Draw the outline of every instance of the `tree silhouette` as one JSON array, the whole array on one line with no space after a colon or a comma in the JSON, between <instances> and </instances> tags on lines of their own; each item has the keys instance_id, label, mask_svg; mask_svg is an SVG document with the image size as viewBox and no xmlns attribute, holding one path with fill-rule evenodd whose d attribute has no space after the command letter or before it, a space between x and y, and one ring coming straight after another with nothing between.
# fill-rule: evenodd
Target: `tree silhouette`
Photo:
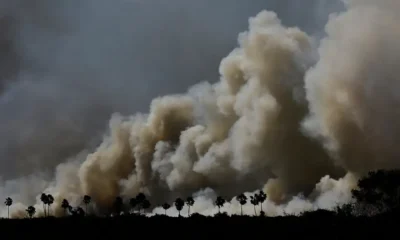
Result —
<instances>
[{"instance_id":1,"label":"tree silhouette","mask_svg":"<svg viewBox=\"0 0 400 240\"><path fill-rule=\"evenodd\" d=\"M50 216L50 207L54 202L54 197L50 194L48 194L47 197L48 213L48 216Z\"/></svg>"},{"instance_id":2,"label":"tree silhouette","mask_svg":"<svg viewBox=\"0 0 400 240\"><path fill-rule=\"evenodd\" d=\"M145 194L141 193L140 193L136 196L136 200L139 202L143 202L146 198Z\"/></svg>"},{"instance_id":3,"label":"tree silhouette","mask_svg":"<svg viewBox=\"0 0 400 240\"><path fill-rule=\"evenodd\" d=\"M266 193L264 193L261 189L257 195L257 200L260 204L261 208L260 214L263 215L264 215L264 214L263 210L262 205L265 201L267 197Z\"/></svg>"},{"instance_id":4,"label":"tree silhouette","mask_svg":"<svg viewBox=\"0 0 400 240\"><path fill-rule=\"evenodd\" d=\"M247 198L243 193L239 195L236 197L236 198L239 203L240 203L241 207L241 215L243 215L243 204L244 206L247 202Z\"/></svg>"},{"instance_id":5,"label":"tree silhouette","mask_svg":"<svg viewBox=\"0 0 400 240\"><path fill-rule=\"evenodd\" d=\"M357 210L367 214L372 214L394 210L398 210L400 206L399 204L400 192L400 170L392 170L388 171L382 170L377 170L379 171L369 172L367 176L363 178L358 181L358 188L353 190L352 191L353 198L357 200Z\"/></svg>"},{"instance_id":6,"label":"tree silhouette","mask_svg":"<svg viewBox=\"0 0 400 240\"><path fill-rule=\"evenodd\" d=\"M222 208L223 206L226 202L227 201L223 198L219 196L218 196L215 202L215 203L218 207L219 214L220 212L221 214L220 210L221 206Z\"/></svg>"},{"instance_id":7,"label":"tree silhouette","mask_svg":"<svg viewBox=\"0 0 400 240\"><path fill-rule=\"evenodd\" d=\"M143 200L142 204L142 208L145 210L149 208L150 208L151 204L149 200L148 199L144 199L146 200Z\"/></svg>"},{"instance_id":8,"label":"tree silhouette","mask_svg":"<svg viewBox=\"0 0 400 240\"><path fill-rule=\"evenodd\" d=\"M188 207L188 218L190 215L190 209L194 204L195 201L194 200L192 197L188 197L186 201L186 203Z\"/></svg>"},{"instance_id":9,"label":"tree silhouette","mask_svg":"<svg viewBox=\"0 0 400 240\"><path fill-rule=\"evenodd\" d=\"M139 214L141 213L141 209L143 204L143 201L146 200L146 196L142 193L139 193L136 197L137 204L139 212Z\"/></svg>"},{"instance_id":10,"label":"tree silhouette","mask_svg":"<svg viewBox=\"0 0 400 240\"><path fill-rule=\"evenodd\" d=\"M165 215L167 215L167 210L171 207L170 204L166 203L165 202L162 206L162 207L165 211Z\"/></svg>"},{"instance_id":11,"label":"tree silhouette","mask_svg":"<svg viewBox=\"0 0 400 240\"><path fill-rule=\"evenodd\" d=\"M83 200L84 205L85 203L86 212L86 216L88 213L88 206L91 202L91 197L88 195L84 195Z\"/></svg>"},{"instance_id":12,"label":"tree silhouette","mask_svg":"<svg viewBox=\"0 0 400 240\"><path fill-rule=\"evenodd\" d=\"M114 202L114 207L117 215L119 216L121 213L123 206L123 199L119 196L117 196Z\"/></svg>"},{"instance_id":13,"label":"tree silhouette","mask_svg":"<svg viewBox=\"0 0 400 240\"><path fill-rule=\"evenodd\" d=\"M82 207L73 208L72 206L69 206L68 209L72 216L76 217L79 216L84 216L85 214L85 212Z\"/></svg>"},{"instance_id":14,"label":"tree silhouette","mask_svg":"<svg viewBox=\"0 0 400 240\"><path fill-rule=\"evenodd\" d=\"M129 204L131 208L131 211L135 211L134 210L137 205L137 201L136 198L132 198L129 200Z\"/></svg>"},{"instance_id":15,"label":"tree silhouette","mask_svg":"<svg viewBox=\"0 0 400 240\"><path fill-rule=\"evenodd\" d=\"M255 215L257 215L256 212L256 205L257 205L259 204L258 199L258 194L255 194L255 196L250 196L251 199L250 202L253 206L254 207L254 211Z\"/></svg>"},{"instance_id":16,"label":"tree silhouette","mask_svg":"<svg viewBox=\"0 0 400 240\"><path fill-rule=\"evenodd\" d=\"M84 210L82 209L84 208L78 207L76 210L76 215L78 216L82 216L86 215Z\"/></svg>"},{"instance_id":17,"label":"tree silhouette","mask_svg":"<svg viewBox=\"0 0 400 240\"><path fill-rule=\"evenodd\" d=\"M178 211L178 215L179 217L181 216L180 213L185 203L184 202L181 198L177 198L175 201L175 206Z\"/></svg>"},{"instance_id":18,"label":"tree silhouette","mask_svg":"<svg viewBox=\"0 0 400 240\"><path fill-rule=\"evenodd\" d=\"M61 202L61 206L64 210L64 214L66 217L67 213L67 209L69 209L70 205L68 201L69 200L63 199L62 204Z\"/></svg>"},{"instance_id":19,"label":"tree silhouette","mask_svg":"<svg viewBox=\"0 0 400 240\"><path fill-rule=\"evenodd\" d=\"M347 217L352 215L353 207L354 206L350 203L346 204L341 205L343 206L337 206L335 210L336 210L336 214L339 216L342 216Z\"/></svg>"},{"instance_id":20,"label":"tree silhouette","mask_svg":"<svg viewBox=\"0 0 400 240\"><path fill-rule=\"evenodd\" d=\"M29 217L32 218L35 213L36 213L36 209L32 206L29 206L26 210Z\"/></svg>"},{"instance_id":21,"label":"tree silhouette","mask_svg":"<svg viewBox=\"0 0 400 240\"><path fill-rule=\"evenodd\" d=\"M43 203L44 215L46 218L46 206L48 203L48 195L47 195L44 193L42 193L40 199L42 202Z\"/></svg>"},{"instance_id":22,"label":"tree silhouette","mask_svg":"<svg viewBox=\"0 0 400 240\"><path fill-rule=\"evenodd\" d=\"M11 204L12 206L13 200L9 197L7 197L5 201L5 205L7 206L8 210L8 218L10 218L10 211L9 211Z\"/></svg>"}]
</instances>

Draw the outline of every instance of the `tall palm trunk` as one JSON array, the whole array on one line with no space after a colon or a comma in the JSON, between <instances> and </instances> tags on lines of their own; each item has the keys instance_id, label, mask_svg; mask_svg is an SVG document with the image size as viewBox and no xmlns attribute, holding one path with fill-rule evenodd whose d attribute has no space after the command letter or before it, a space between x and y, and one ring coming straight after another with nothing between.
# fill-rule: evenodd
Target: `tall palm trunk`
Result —
<instances>
[{"instance_id":1,"label":"tall palm trunk","mask_svg":"<svg viewBox=\"0 0 400 240\"><path fill-rule=\"evenodd\" d=\"M167 210L165 208L165 215L167 215Z\"/></svg>"},{"instance_id":2,"label":"tall palm trunk","mask_svg":"<svg viewBox=\"0 0 400 240\"><path fill-rule=\"evenodd\" d=\"M254 205L254 210L255 216L257 216L256 212L256 208L254 204L253 207Z\"/></svg>"},{"instance_id":3,"label":"tall palm trunk","mask_svg":"<svg viewBox=\"0 0 400 240\"><path fill-rule=\"evenodd\" d=\"M243 205L241 205L241 215L243 215Z\"/></svg>"},{"instance_id":4,"label":"tall palm trunk","mask_svg":"<svg viewBox=\"0 0 400 240\"><path fill-rule=\"evenodd\" d=\"M46 218L46 207L45 203L43 203L44 215Z\"/></svg>"},{"instance_id":5,"label":"tall palm trunk","mask_svg":"<svg viewBox=\"0 0 400 240\"><path fill-rule=\"evenodd\" d=\"M8 218L10 218L9 212L10 206L8 206Z\"/></svg>"},{"instance_id":6,"label":"tall palm trunk","mask_svg":"<svg viewBox=\"0 0 400 240\"><path fill-rule=\"evenodd\" d=\"M190 206L188 206L188 217L190 217Z\"/></svg>"}]
</instances>

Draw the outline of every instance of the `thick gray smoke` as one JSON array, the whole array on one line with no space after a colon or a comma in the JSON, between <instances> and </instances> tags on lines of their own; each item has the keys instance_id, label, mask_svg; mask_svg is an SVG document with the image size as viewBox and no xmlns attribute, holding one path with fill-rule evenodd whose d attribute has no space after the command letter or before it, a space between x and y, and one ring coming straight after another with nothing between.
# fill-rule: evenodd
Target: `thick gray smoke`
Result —
<instances>
[{"instance_id":1,"label":"thick gray smoke","mask_svg":"<svg viewBox=\"0 0 400 240\"><path fill-rule=\"evenodd\" d=\"M1 161L1 167L10 169L1 174L6 178L33 173L28 177L4 181L0 196L12 196L17 203L12 210L13 217L22 217L27 204L35 204L40 211L39 195L43 191L53 194L56 199L52 212L61 215L60 202L65 197L75 206L81 204L83 194L92 196L94 203L92 211L107 210L117 195L129 198L140 192L147 194L154 206L179 197L194 195L196 202L193 211L211 215L217 211L213 201L217 195L231 197L242 192L250 192L263 188L269 197L263 206L269 216L330 207L350 200L350 189L354 187L358 176L369 170L397 167L396 130L397 113L391 105L397 104L396 84L398 64L397 43L400 38L399 18L396 12L400 7L396 0L345 0L346 9L330 18L322 35L320 31L306 31L283 24L275 12L263 11L249 19L248 31L239 34L238 46L219 63L219 81L196 84L185 93L159 97L152 99L148 113L136 113L151 96L141 96L139 92L156 95L183 90L169 85L171 78L184 87L213 76L213 68L195 69L215 60L215 49L232 48L224 44L229 30L218 33L217 23L227 21L219 13L207 20L216 27L208 30L183 8L189 4L181 2L175 6L161 3L158 7L178 17L170 23L188 23L180 29L198 26L199 35L188 35L186 41L169 35L171 29L162 18L146 16L159 27L150 31L148 26L134 27L139 17L128 10L129 3L146 10L147 2L122 1L107 12L111 15L120 17L124 28L132 27L132 32L120 31L102 15L97 16L95 10L110 7L106 1L98 1L95 9L90 1L61 4L39 1L36 8L24 1L9 7L17 31L15 49L23 56L16 79L6 89L0 100L1 121L7 128L0 128L5 143L0 151L1 157L14 162ZM154 37L154 33L177 41L164 54L161 46L172 41ZM224 210L232 214L241 210L234 199ZM103 134L103 123L113 110L108 132ZM158 62L165 56L169 62L178 62L180 68ZM309 9L319 9L327 2L315 1ZM206 49L189 53L199 42ZM43 169L56 169L54 174L37 172ZM167 82L147 82L164 76ZM313 36L325 35L320 44ZM138 35L143 37L141 41L128 41ZM147 42L153 43L150 48L140 51ZM41 5L60 12L43 10ZM164 212L156 207L152 213ZM175 75L168 71L182 70ZM237 11L247 11L238 5ZM182 15L175 15L180 8ZM188 34L196 31L186 29ZM40 29L45 32L33 34ZM249 214L253 209L244 209Z\"/></svg>"}]
</instances>

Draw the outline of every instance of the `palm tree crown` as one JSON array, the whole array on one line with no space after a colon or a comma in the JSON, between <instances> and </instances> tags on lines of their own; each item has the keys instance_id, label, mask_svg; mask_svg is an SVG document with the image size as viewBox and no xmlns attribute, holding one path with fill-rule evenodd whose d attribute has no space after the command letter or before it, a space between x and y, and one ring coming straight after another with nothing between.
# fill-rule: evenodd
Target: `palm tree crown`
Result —
<instances>
[{"instance_id":1,"label":"palm tree crown","mask_svg":"<svg viewBox=\"0 0 400 240\"><path fill-rule=\"evenodd\" d=\"M215 203L218 207L219 212L220 214L220 208L223 207L224 203L225 205L226 200L223 198L219 196L218 196L215 202Z\"/></svg>"},{"instance_id":2,"label":"palm tree crown","mask_svg":"<svg viewBox=\"0 0 400 240\"><path fill-rule=\"evenodd\" d=\"M35 213L36 213L36 209L32 206L29 206L26 210L29 217L32 218Z\"/></svg>"},{"instance_id":3,"label":"palm tree crown","mask_svg":"<svg viewBox=\"0 0 400 240\"><path fill-rule=\"evenodd\" d=\"M54 197L50 194L48 194L47 197L48 213L49 216L50 214L50 207L54 202Z\"/></svg>"},{"instance_id":4,"label":"palm tree crown","mask_svg":"<svg viewBox=\"0 0 400 240\"><path fill-rule=\"evenodd\" d=\"M83 200L84 205L85 203L86 213L87 215L88 210L88 206L91 202L91 197L88 195L84 195Z\"/></svg>"},{"instance_id":5,"label":"palm tree crown","mask_svg":"<svg viewBox=\"0 0 400 240\"><path fill-rule=\"evenodd\" d=\"M188 216L190 216L190 207L192 207L193 206L195 201L194 200L192 197L188 197L186 201L186 203L188 206Z\"/></svg>"},{"instance_id":6,"label":"palm tree crown","mask_svg":"<svg viewBox=\"0 0 400 240\"><path fill-rule=\"evenodd\" d=\"M236 198L239 203L240 203L241 207L241 215L243 215L243 204L244 206L247 202L247 198L243 193L239 195L236 197Z\"/></svg>"},{"instance_id":7,"label":"palm tree crown","mask_svg":"<svg viewBox=\"0 0 400 240\"><path fill-rule=\"evenodd\" d=\"M178 211L178 216L182 216L180 214L180 212L182 209L185 203L184 202L181 198L177 198L175 201L175 206Z\"/></svg>"},{"instance_id":8,"label":"palm tree crown","mask_svg":"<svg viewBox=\"0 0 400 240\"><path fill-rule=\"evenodd\" d=\"M65 209L64 210L64 211L65 216L68 208L69 210L70 205L68 201L69 200L63 199L62 203L61 204L61 208Z\"/></svg>"},{"instance_id":9,"label":"palm tree crown","mask_svg":"<svg viewBox=\"0 0 400 240\"><path fill-rule=\"evenodd\" d=\"M48 203L48 195L44 193L42 193L40 199L41 200L43 204L44 216L46 216L46 206Z\"/></svg>"},{"instance_id":10,"label":"palm tree crown","mask_svg":"<svg viewBox=\"0 0 400 240\"><path fill-rule=\"evenodd\" d=\"M166 211L171 207L170 204L166 203L165 202L162 206L162 207L165 211L165 215L168 213Z\"/></svg>"},{"instance_id":11,"label":"palm tree crown","mask_svg":"<svg viewBox=\"0 0 400 240\"><path fill-rule=\"evenodd\" d=\"M5 201L6 202L4 202L8 209L8 218L10 218L9 209L13 202L13 200L9 197L7 197Z\"/></svg>"}]
</instances>

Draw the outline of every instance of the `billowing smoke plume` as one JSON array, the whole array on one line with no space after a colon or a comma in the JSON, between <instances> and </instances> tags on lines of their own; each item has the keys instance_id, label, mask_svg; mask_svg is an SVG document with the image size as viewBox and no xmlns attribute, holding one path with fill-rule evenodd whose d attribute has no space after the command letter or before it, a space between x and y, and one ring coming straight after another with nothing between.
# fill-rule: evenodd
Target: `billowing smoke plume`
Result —
<instances>
[{"instance_id":1,"label":"billowing smoke plume","mask_svg":"<svg viewBox=\"0 0 400 240\"><path fill-rule=\"evenodd\" d=\"M262 187L269 197L263 206L268 215L280 215L286 213L297 213L318 208L329 208L350 200L350 191L355 185L357 177L369 170L398 167L396 146L398 131L395 124L398 118L396 106L399 99L396 92L400 53L396 46L400 38L399 17L396 13L400 6L396 0L346 0L346 10L331 17L326 27L326 36L320 43L317 52L315 39L298 28L285 27L274 12L264 11L249 19L249 30L239 35L239 46L220 62L220 81L215 83L204 82L191 87L185 94L169 95L153 99L148 114L138 113L134 115L114 114L110 121L109 132L105 135L101 144L93 151L87 150L57 166L54 180L49 182L37 175L17 183L21 188L33 181L39 182L45 191L55 196L55 204L51 207L54 214L61 214L60 203L63 198L69 199L74 206L80 204L84 193L93 197L92 211L108 211L116 195L129 198L143 191L155 206L166 201L170 202L177 197L194 196L196 201L193 211L211 215L218 211L213 202L218 194L230 198L242 192L248 194ZM222 210L232 214L241 211L238 203L234 200ZM22 202L13 208L13 217L23 216L26 203ZM14 181L6 181L4 189L13 188ZM243 209L249 214L253 213L252 205ZM38 194L36 205L39 211L41 207ZM152 213L162 213L163 209L155 208Z\"/></svg>"},{"instance_id":2,"label":"billowing smoke plume","mask_svg":"<svg viewBox=\"0 0 400 240\"><path fill-rule=\"evenodd\" d=\"M157 199L156 195L176 197L176 193L187 194L202 188L211 187L221 194L230 195L259 188L270 178L276 178L271 187L267 186L267 193L271 199L278 201L285 200L285 195L311 189L316 182L327 173L337 173L321 146L304 136L301 132L299 124L307 112L307 105L302 92L304 72L307 68L310 48L309 40L306 34L295 28L284 28L273 12L263 12L250 20L250 31L240 36L240 47L223 60L220 67L221 81L214 85L205 83L192 87L186 95L180 95L161 97L152 101L149 115L136 115L126 119L116 115L111 121L111 134L96 151L88 157L79 169L79 181L83 192L90 194L99 206L107 206L117 194L131 196L143 191ZM287 151L287 146L291 146L291 151ZM269 190L278 187L279 191Z\"/></svg>"},{"instance_id":3,"label":"billowing smoke plume","mask_svg":"<svg viewBox=\"0 0 400 240\"><path fill-rule=\"evenodd\" d=\"M311 135L322 141L325 147L331 154L337 164L352 172L359 173L378 168L396 168L400 166L397 144L399 140L399 133L400 129L397 125L400 115L397 106L400 102L399 94L397 90L399 86L400 48L396 45L400 38L399 16L395 12L400 9L400 2L393 0L374 1L370 0L352 0L346 2L348 9L346 13L338 16L330 21L326 27L329 37L322 42L319 50L320 59L316 66L309 71L306 80L306 90L311 112L310 116L303 124Z\"/></svg>"}]
</instances>

